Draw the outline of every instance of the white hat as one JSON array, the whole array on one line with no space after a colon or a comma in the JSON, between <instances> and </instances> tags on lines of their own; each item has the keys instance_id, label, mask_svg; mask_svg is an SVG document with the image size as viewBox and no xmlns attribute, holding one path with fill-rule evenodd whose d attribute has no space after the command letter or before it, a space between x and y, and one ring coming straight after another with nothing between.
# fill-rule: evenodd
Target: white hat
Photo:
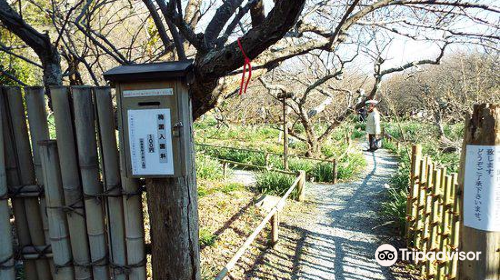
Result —
<instances>
[{"instance_id":1,"label":"white hat","mask_svg":"<svg viewBox=\"0 0 500 280\"><path fill-rule=\"evenodd\" d=\"M364 103L367 105L370 104L377 105L379 102L375 100L368 100Z\"/></svg>"}]
</instances>

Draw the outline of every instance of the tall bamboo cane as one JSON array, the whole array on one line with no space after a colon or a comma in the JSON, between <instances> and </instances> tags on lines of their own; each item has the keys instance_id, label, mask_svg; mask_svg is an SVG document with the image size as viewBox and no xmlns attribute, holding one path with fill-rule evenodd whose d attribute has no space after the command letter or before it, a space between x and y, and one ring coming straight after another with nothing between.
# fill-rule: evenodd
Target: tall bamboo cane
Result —
<instances>
[{"instance_id":1,"label":"tall bamboo cane","mask_svg":"<svg viewBox=\"0 0 500 280\"><path fill-rule=\"evenodd\" d=\"M49 138L49 134L45 104L44 91L43 87L27 87L25 90L25 97L28 116L30 134L31 138L31 144L33 151L33 159L35 170L35 174L38 185L44 186L44 180L41 166L39 148L37 144L39 141L48 140ZM40 204L42 219L42 223L44 230L46 244L51 244L48 232L48 224L45 197L40 197ZM53 261L50 260L51 272L54 277L55 271Z\"/></svg>"},{"instance_id":2,"label":"tall bamboo cane","mask_svg":"<svg viewBox=\"0 0 500 280\"><path fill-rule=\"evenodd\" d=\"M97 111L98 127L100 144L101 148L102 164L106 192L110 195L107 199L108 203L107 213L108 219L110 250L110 260L116 268L112 271L114 280L126 280L126 276L120 268L124 268L127 265L126 258L125 238L122 188L120 178L119 159L118 154L114 121L115 121L113 111L111 95L109 87L101 87L95 89L95 96ZM139 252L130 252L136 254Z\"/></svg>"},{"instance_id":3,"label":"tall bamboo cane","mask_svg":"<svg viewBox=\"0 0 500 280\"><path fill-rule=\"evenodd\" d=\"M3 130L2 132L5 143L5 154L7 178L7 183L10 188L14 188L20 185L20 180L18 172L16 156L14 150L14 141L12 137L12 124L10 120L9 114L7 114L8 109L6 97L4 90L6 90L3 87L0 93L0 106L2 109L2 122ZM11 199L15 218L15 228L16 228L19 245L21 247L27 246L31 244L31 239L28 227L28 221L26 215L26 210L24 204L24 199L14 197ZM27 280L38 280L35 262L34 260L28 260L23 263L24 265L25 275Z\"/></svg>"},{"instance_id":4,"label":"tall bamboo cane","mask_svg":"<svg viewBox=\"0 0 500 280\"><path fill-rule=\"evenodd\" d=\"M67 219L75 268L75 278L78 280L88 280L92 279L91 271L86 267L90 262L90 256L86 225L82 190L79 173L71 110L69 102L69 92L67 87L53 87L51 90L52 103L54 108L54 116L56 128L56 135L58 143L58 153L63 156L60 157L60 163L65 203L67 209L72 209L67 214Z\"/></svg>"},{"instance_id":5,"label":"tall bamboo cane","mask_svg":"<svg viewBox=\"0 0 500 280\"><path fill-rule=\"evenodd\" d=\"M20 88L16 87L8 87L6 91L12 125L12 129L16 156L18 163L19 177L21 186L36 185L33 161L26 123L26 119L22 96ZM42 222L42 218L38 198L30 197L32 198L24 198L24 204L26 211L26 217L28 222L32 245L37 246L42 246L46 245ZM39 280L52 279L49 263L47 259L42 258L36 261L37 272Z\"/></svg>"},{"instance_id":6,"label":"tall bamboo cane","mask_svg":"<svg viewBox=\"0 0 500 280\"><path fill-rule=\"evenodd\" d=\"M85 209L87 220L87 230L89 238L90 249L93 266L94 278L101 280L109 279L108 266L108 252L107 247L104 221L103 200L100 196L103 192L103 188L99 180L99 173L95 124L94 111L92 101L92 96L90 87L80 86L82 87L72 87L73 94L75 127L77 143L79 164L85 201Z\"/></svg>"},{"instance_id":7,"label":"tall bamboo cane","mask_svg":"<svg viewBox=\"0 0 500 280\"><path fill-rule=\"evenodd\" d=\"M72 263L71 246L65 216L63 209L64 204L63 199L62 182L60 169L59 156L57 152L57 145L55 140L46 140L38 143L45 185L45 193L47 205L47 212L49 223L49 233L51 242L54 261L56 267L55 280L74 280L74 271Z\"/></svg>"},{"instance_id":8,"label":"tall bamboo cane","mask_svg":"<svg viewBox=\"0 0 500 280\"><path fill-rule=\"evenodd\" d=\"M5 280L15 280L15 273L13 249L12 229L10 223L10 213L7 198L8 200L8 194L6 170L5 158L4 139L2 131L3 131L3 115L2 113L3 109L0 105L0 279Z\"/></svg>"}]
</instances>

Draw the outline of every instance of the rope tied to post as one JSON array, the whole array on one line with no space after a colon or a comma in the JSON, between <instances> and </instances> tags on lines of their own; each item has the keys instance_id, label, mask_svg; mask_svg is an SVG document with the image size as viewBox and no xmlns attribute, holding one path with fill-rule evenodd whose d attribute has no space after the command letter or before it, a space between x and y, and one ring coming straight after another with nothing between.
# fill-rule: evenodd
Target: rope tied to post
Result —
<instances>
[{"instance_id":1,"label":"rope tied to post","mask_svg":"<svg viewBox=\"0 0 500 280\"><path fill-rule=\"evenodd\" d=\"M246 93L248 85L252 76L252 70L251 61L249 57L246 54L241 43L240 38L238 38L237 41L240 50L244 58L244 62L242 75L242 79L241 81L239 94L240 96L243 92ZM245 77L247 70L247 66L248 68L248 77L245 84Z\"/></svg>"}]
</instances>

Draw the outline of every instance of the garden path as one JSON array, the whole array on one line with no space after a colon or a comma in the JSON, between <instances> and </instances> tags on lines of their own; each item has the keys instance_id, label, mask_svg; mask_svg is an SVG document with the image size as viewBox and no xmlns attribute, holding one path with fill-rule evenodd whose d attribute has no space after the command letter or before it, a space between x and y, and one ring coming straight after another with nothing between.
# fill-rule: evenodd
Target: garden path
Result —
<instances>
[{"instance_id":1,"label":"garden path","mask_svg":"<svg viewBox=\"0 0 500 280\"><path fill-rule=\"evenodd\" d=\"M388 240L392 235L378 213L385 193L385 187L391 176L397 169L397 159L387 151L382 149L375 153L363 152L368 165L358 180L352 182L333 184L326 184L308 183L306 191L306 203L291 203L285 208L281 217L280 232L280 242L274 247L261 253L251 270L247 271L247 279L291 279L324 280L358 280L397 279L403 276L377 264L374 258L374 254L378 246L385 243L381 240Z\"/></svg>"}]
</instances>

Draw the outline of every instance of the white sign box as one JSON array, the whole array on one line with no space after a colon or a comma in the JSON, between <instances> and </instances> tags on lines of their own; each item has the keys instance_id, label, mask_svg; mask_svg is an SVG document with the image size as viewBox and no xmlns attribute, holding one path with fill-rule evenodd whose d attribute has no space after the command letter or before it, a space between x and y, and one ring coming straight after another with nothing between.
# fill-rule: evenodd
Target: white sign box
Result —
<instances>
[{"instance_id":1,"label":"white sign box","mask_svg":"<svg viewBox=\"0 0 500 280\"><path fill-rule=\"evenodd\" d=\"M464 185L464 225L469 227L487 231L500 231L500 146L467 145L466 150L466 159Z\"/></svg>"},{"instance_id":2,"label":"white sign box","mask_svg":"<svg viewBox=\"0 0 500 280\"><path fill-rule=\"evenodd\" d=\"M123 96L126 97L134 97L155 96L168 96L173 95L173 88L164 88L160 89L150 89L130 90L124 90L123 92Z\"/></svg>"},{"instance_id":3,"label":"white sign box","mask_svg":"<svg viewBox=\"0 0 500 280\"><path fill-rule=\"evenodd\" d=\"M129 141L132 170L132 175L136 176L143 175L174 175L174 170L172 144L171 120L170 109L140 109L138 110L127 110L128 120Z\"/></svg>"}]
</instances>

